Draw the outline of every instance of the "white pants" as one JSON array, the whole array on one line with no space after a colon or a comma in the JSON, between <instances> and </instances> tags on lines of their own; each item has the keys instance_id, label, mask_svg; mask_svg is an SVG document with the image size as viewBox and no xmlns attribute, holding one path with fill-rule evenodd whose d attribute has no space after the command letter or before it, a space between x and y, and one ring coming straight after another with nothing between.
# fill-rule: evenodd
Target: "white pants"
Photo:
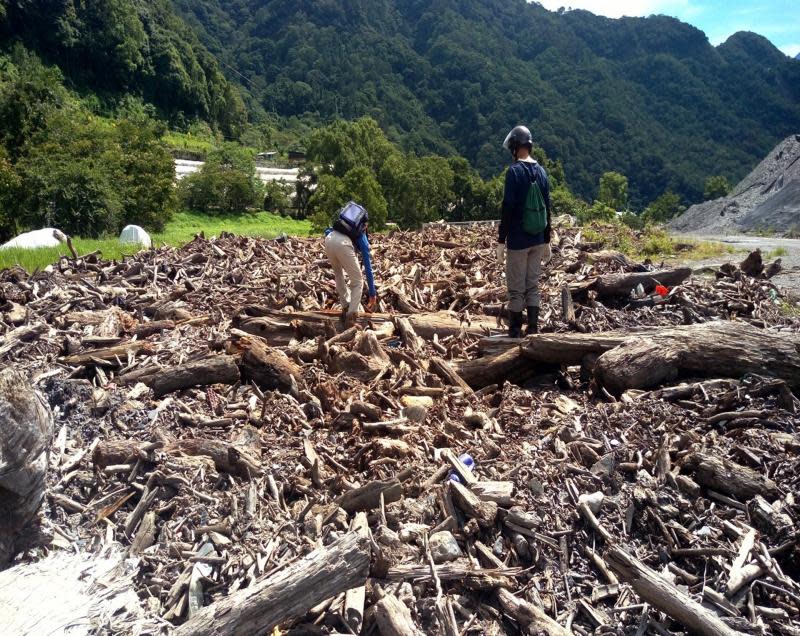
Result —
<instances>
[{"instance_id":1,"label":"white pants","mask_svg":"<svg viewBox=\"0 0 800 636\"><path fill-rule=\"evenodd\" d=\"M509 304L507 309L511 312L520 312L527 306L539 307L540 303L539 280L541 272L541 263L547 244L543 244L520 250L506 250L506 275L508 290L508 296Z\"/></svg>"},{"instance_id":2,"label":"white pants","mask_svg":"<svg viewBox=\"0 0 800 636\"><path fill-rule=\"evenodd\" d=\"M334 270L337 293L343 308L352 313L359 311L363 287L363 278L360 266L353 243L349 237L334 230L325 237L324 244L325 251L329 261ZM349 283L344 279L346 274Z\"/></svg>"}]
</instances>

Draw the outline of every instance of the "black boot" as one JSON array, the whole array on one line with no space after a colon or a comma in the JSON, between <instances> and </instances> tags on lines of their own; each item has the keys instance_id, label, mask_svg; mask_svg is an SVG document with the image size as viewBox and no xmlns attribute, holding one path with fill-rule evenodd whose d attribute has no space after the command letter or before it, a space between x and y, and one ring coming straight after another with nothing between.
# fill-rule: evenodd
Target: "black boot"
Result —
<instances>
[{"instance_id":1,"label":"black boot","mask_svg":"<svg viewBox=\"0 0 800 636\"><path fill-rule=\"evenodd\" d=\"M539 306L527 306L527 328L526 335L538 333Z\"/></svg>"},{"instance_id":2,"label":"black boot","mask_svg":"<svg viewBox=\"0 0 800 636\"><path fill-rule=\"evenodd\" d=\"M508 337L513 338L521 338L522 336L521 330L523 322L522 313L521 311L517 312L509 312L509 326Z\"/></svg>"}]
</instances>

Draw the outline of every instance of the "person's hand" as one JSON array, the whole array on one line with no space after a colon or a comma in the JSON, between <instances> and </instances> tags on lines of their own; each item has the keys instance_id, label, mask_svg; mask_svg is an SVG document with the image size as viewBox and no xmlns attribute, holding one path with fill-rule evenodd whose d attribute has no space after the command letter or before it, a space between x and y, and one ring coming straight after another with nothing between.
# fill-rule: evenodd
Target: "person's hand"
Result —
<instances>
[{"instance_id":1,"label":"person's hand","mask_svg":"<svg viewBox=\"0 0 800 636\"><path fill-rule=\"evenodd\" d=\"M374 311L377 304L377 296L370 296L366 305L366 310L368 313L372 313Z\"/></svg>"},{"instance_id":2,"label":"person's hand","mask_svg":"<svg viewBox=\"0 0 800 636\"><path fill-rule=\"evenodd\" d=\"M349 328L354 326L358 317L358 312L352 312L348 311L345 316L344 324L345 328Z\"/></svg>"},{"instance_id":3,"label":"person's hand","mask_svg":"<svg viewBox=\"0 0 800 636\"><path fill-rule=\"evenodd\" d=\"M497 243L496 248L496 259L499 264L505 264L505 253L506 247L504 243Z\"/></svg>"},{"instance_id":4,"label":"person's hand","mask_svg":"<svg viewBox=\"0 0 800 636\"><path fill-rule=\"evenodd\" d=\"M541 262L544 264L548 263L552 257L552 252L550 244L546 242L545 248L542 254Z\"/></svg>"}]
</instances>

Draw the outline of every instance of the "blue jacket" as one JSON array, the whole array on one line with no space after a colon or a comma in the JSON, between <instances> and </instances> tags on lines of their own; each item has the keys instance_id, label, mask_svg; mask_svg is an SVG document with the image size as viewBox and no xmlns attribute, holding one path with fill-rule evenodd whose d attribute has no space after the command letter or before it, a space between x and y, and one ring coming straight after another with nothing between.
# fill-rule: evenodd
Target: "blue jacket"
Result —
<instances>
[{"instance_id":1,"label":"blue jacket","mask_svg":"<svg viewBox=\"0 0 800 636\"><path fill-rule=\"evenodd\" d=\"M546 172L542 166L535 162L516 161L508 168L505 179L504 196L502 206L502 215L499 229L498 242L506 244L508 249L513 250L526 249L549 241L550 197L549 182ZM522 228L524 204L533 178L537 181L542 192L548 215L548 229L541 233L534 235L524 232Z\"/></svg>"},{"instance_id":2,"label":"blue jacket","mask_svg":"<svg viewBox=\"0 0 800 636\"><path fill-rule=\"evenodd\" d=\"M366 233L361 233L359 236L357 241L354 241L354 246L361 253L367 280L369 296L374 298L377 294L374 282L373 270L372 270L370 254L370 248ZM333 231L333 228L327 228L324 232L324 236L328 236Z\"/></svg>"}]
</instances>

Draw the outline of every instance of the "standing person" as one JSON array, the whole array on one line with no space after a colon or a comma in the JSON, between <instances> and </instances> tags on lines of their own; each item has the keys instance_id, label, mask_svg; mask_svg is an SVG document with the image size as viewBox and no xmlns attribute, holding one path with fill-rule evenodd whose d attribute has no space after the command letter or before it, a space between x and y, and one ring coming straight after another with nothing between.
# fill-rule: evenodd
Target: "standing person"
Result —
<instances>
[{"instance_id":1,"label":"standing person","mask_svg":"<svg viewBox=\"0 0 800 636\"><path fill-rule=\"evenodd\" d=\"M357 203L351 201L339 210L338 216L332 227L325 230L324 248L329 261L334 270L337 293L343 308L342 314L344 324L348 327L354 325L358 314L363 288L363 279L355 250L358 249L362 256L368 284L369 298L366 308L369 313L374 309L377 299L370 256L370 249L367 236L368 224L368 211Z\"/></svg>"},{"instance_id":2,"label":"standing person","mask_svg":"<svg viewBox=\"0 0 800 636\"><path fill-rule=\"evenodd\" d=\"M505 256L506 275L508 291L509 337L521 338L523 321L522 310L527 307L527 334L537 333L540 301L539 282L542 262L546 262L550 259L551 213L549 181L544 168L531 157L532 137L529 129L524 126L516 126L506 136L503 146L510 151L514 161L506 172L501 219L496 252L498 261L503 262Z\"/></svg>"}]
</instances>

